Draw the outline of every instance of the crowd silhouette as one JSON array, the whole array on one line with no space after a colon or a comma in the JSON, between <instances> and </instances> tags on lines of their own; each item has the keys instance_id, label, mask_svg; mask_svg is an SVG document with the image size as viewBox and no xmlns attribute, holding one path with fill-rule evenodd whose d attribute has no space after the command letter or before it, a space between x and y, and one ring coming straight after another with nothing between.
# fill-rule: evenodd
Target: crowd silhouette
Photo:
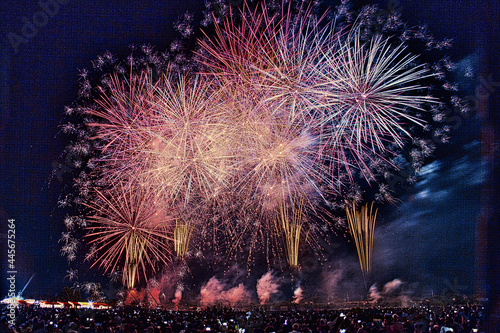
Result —
<instances>
[{"instance_id":1,"label":"crowd silhouette","mask_svg":"<svg viewBox=\"0 0 500 333\"><path fill-rule=\"evenodd\" d=\"M200 333L204 332L243 333L361 333L369 332L390 333L406 332L417 333L425 332L440 333L448 332L461 333L482 332L482 324L484 320L484 307L477 305L451 305L449 306L416 306L409 308L384 308L375 306L370 308L355 308L347 310L332 310L310 309L278 311L260 309L240 310L223 307L212 307L199 311L180 311L132 307L114 308L103 310L43 308L35 306L21 306L16 309L15 324L9 323L8 306L2 306L2 311L0 332L39 333L45 332L84 333L102 332L139 333Z\"/></svg>"}]
</instances>

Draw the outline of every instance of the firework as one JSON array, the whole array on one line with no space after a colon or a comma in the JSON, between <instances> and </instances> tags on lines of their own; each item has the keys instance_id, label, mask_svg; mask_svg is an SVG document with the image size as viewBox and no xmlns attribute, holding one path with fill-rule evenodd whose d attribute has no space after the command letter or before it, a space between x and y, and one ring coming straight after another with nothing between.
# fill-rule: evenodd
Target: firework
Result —
<instances>
[{"instance_id":1,"label":"firework","mask_svg":"<svg viewBox=\"0 0 500 333\"><path fill-rule=\"evenodd\" d=\"M274 100L281 104L287 104L287 110L293 117L295 113L307 113L309 108L314 104L314 97L310 93L311 84L314 80L314 69L317 63L317 59L324 51L329 35L318 27L324 17L317 18L311 14L311 7L300 8L299 13L295 17L292 8L292 4L284 5L282 14L270 14L265 1L252 12L245 4L239 17L240 22L236 23L232 12L222 25L216 24L215 28L216 32L214 36L207 36L198 42L204 52L200 53L203 64L210 70L209 74L215 76L227 86L234 87L239 91L243 87L253 88L243 90L247 99L256 97L265 101ZM268 93L265 97L260 96L261 92Z\"/></svg>"},{"instance_id":2,"label":"firework","mask_svg":"<svg viewBox=\"0 0 500 333\"><path fill-rule=\"evenodd\" d=\"M333 186L334 180L329 176L326 164L318 158L320 148L321 132L317 127L318 122L314 117L318 88L315 82L317 59L324 53L333 32L319 29L318 23L322 18L315 21L309 10L305 8L298 17L293 17L290 6L279 15L270 15L264 3L260 9L252 12L244 6L238 25L232 13L221 25L216 25L216 34L199 42L203 51L200 55L204 64L209 70L206 75L213 77L220 87L225 100L225 106L231 109L233 126L237 131L233 132L233 147L238 153L232 194L225 198L240 201L245 210L256 212L242 217L238 210L230 213L238 216L239 225L227 224L233 236L232 244L237 245L244 236L249 237L251 250L256 246L268 247L270 238L284 238L288 248L290 265L297 268L299 238L303 223L294 224L295 232L283 227L292 225L288 221L276 228L280 203L289 202L296 207L295 198L301 197L311 211L316 211L318 198L324 201L324 196Z\"/></svg>"},{"instance_id":3,"label":"firework","mask_svg":"<svg viewBox=\"0 0 500 333\"><path fill-rule=\"evenodd\" d=\"M432 76L423 65L415 65L417 56L406 54L404 45L395 45L382 36L375 36L365 43L362 42L360 29L355 27L345 38L338 38L322 59L322 65L317 73L320 89L324 95L322 99L323 103L318 110L323 111L322 120L325 124L322 140L329 147L324 150L334 156L332 166L338 166L337 160L352 178L352 168L358 168L367 180L373 179L373 174L366 161L371 161L397 147L401 148L404 144L404 137L410 138L411 134L407 128L412 124L422 126L424 122L409 111L424 111L423 104L437 102L434 98L424 93L426 89L417 82Z\"/></svg>"},{"instance_id":4,"label":"firework","mask_svg":"<svg viewBox=\"0 0 500 333\"><path fill-rule=\"evenodd\" d=\"M174 249L177 256L181 258L185 256L189 246L189 244L193 229L193 226L186 224L176 224L174 231Z\"/></svg>"},{"instance_id":5,"label":"firework","mask_svg":"<svg viewBox=\"0 0 500 333\"><path fill-rule=\"evenodd\" d=\"M316 235L329 230L330 219L307 218L308 213L318 215L324 207L344 209L346 200L363 201L363 184L376 183L380 193L375 194L375 200L392 201L391 190L384 182L398 166L394 157L404 150L416 127L426 125L422 116L436 100L427 94L428 89L422 82L433 76L405 47L389 38L367 34L362 22L341 29L314 14L312 8L295 5L292 0L275 13L262 2L252 11L246 3L238 14L231 12L227 18L214 26L215 34L199 40L197 53L194 67L203 68L196 74L172 75L172 68L180 64L170 64L162 74L130 61L131 73L107 76L99 90L100 96L85 112L85 121L92 134L92 144L79 141L70 146L74 156L89 154L93 147L99 151L93 158L91 171L81 174L75 183L82 201L94 214L89 219L93 224L86 230L93 245L91 253L107 271L123 270L124 285L133 286L140 273L168 259L167 230L173 232L174 252L179 257L184 257L194 232L198 241L218 251L232 253L244 248L252 254L255 247L274 247L283 239L286 245L286 257L291 268L297 267L301 238L314 245L313 237L304 238L304 229ZM355 239L363 275L370 271L373 230L365 230L377 217L366 207L359 213L347 207L351 233ZM65 222L69 231L63 235L63 253L73 260L79 244L72 235L80 225L70 217ZM174 224L164 211L169 207L175 211L175 216L190 223ZM78 132L78 126L70 123L62 129L69 133ZM410 155L417 156L413 164L423 163L418 150Z\"/></svg>"},{"instance_id":6,"label":"firework","mask_svg":"<svg viewBox=\"0 0 500 333\"><path fill-rule=\"evenodd\" d=\"M209 81L201 76L197 76L193 78L181 77L176 80L166 75L160 82L156 92L154 107L154 125L147 129L153 134L148 151L150 164L145 171L147 182L161 189L167 197L187 205L192 198L192 194L200 196L207 200L215 199L218 193L229 185L233 164L234 154L231 144L234 130L228 120L228 110L221 106L217 91Z\"/></svg>"},{"instance_id":7,"label":"firework","mask_svg":"<svg viewBox=\"0 0 500 333\"><path fill-rule=\"evenodd\" d=\"M355 204L354 202L352 208L347 207L346 210L349 230L355 242L356 247L361 268L363 274L366 280L371 270L373 242L374 236L376 218L378 209L373 212L373 202L368 209L368 204L362 207L360 211L355 210Z\"/></svg>"},{"instance_id":8,"label":"firework","mask_svg":"<svg viewBox=\"0 0 500 333\"><path fill-rule=\"evenodd\" d=\"M285 240L288 263L292 269L296 269L298 267L299 249L301 235L303 224L302 217L303 219L303 201L301 200L296 208L292 210L292 217L289 216L289 212L284 203L280 203L279 208L279 216L276 223L279 234L283 233Z\"/></svg>"},{"instance_id":9,"label":"firework","mask_svg":"<svg viewBox=\"0 0 500 333\"><path fill-rule=\"evenodd\" d=\"M70 281L78 278L78 270L70 269L68 270L67 271L67 276L66 274L65 279L68 278L69 281L70 279Z\"/></svg>"},{"instance_id":10,"label":"firework","mask_svg":"<svg viewBox=\"0 0 500 333\"><path fill-rule=\"evenodd\" d=\"M294 18L288 6L280 17L270 14L263 3L261 8L252 12L244 6L241 22L236 24L232 15L221 25L216 25L215 37L202 40L198 43L205 52L200 54L204 63L210 70L209 75L214 76L225 91L228 104L234 115L234 125L239 129L234 137L239 153L237 191L246 191L245 199L251 207L256 203L265 212L273 211L279 202L292 199L299 194L309 198L322 195L319 183L331 183L324 166L317 158L318 152L319 133L315 127L316 120L311 117L311 106L315 104L315 98L311 92L315 62L324 47L325 33L317 28L317 22L313 23L309 10L305 9L300 17Z\"/></svg>"},{"instance_id":11,"label":"firework","mask_svg":"<svg viewBox=\"0 0 500 333\"><path fill-rule=\"evenodd\" d=\"M100 88L101 96L97 101L97 106L85 112L98 120L88 124L96 134L91 138L96 144L96 148L100 150L100 157L96 163L103 167L98 168L100 182L112 185L120 182L124 179L132 179L137 178L137 171L145 168L148 160L146 153L147 144L151 141L151 132L147 130L151 125L155 89L150 74L144 71L138 74L131 74L127 77L121 77L113 75L106 86Z\"/></svg>"},{"instance_id":12,"label":"firework","mask_svg":"<svg viewBox=\"0 0 500 333\"><path fill-rule=\"evenodd\" d=\"M102 267L107 271L123 270L123 284L128 288L132 288L139 278L138 273L141 269L145 279L149 271L155 271L156 264L161 263L167 264L170 251L167 243L173 239L167 232L173 220L165 212L161 202L157 202L144 188L123 184L109 194L101 190L97 192L97 200L87 206L95 212L87 218L92 222L88 229L89 242L95 245L94 250L88 254L88 258L96 257L94 264Z\"/></svg>"}]
</instances>

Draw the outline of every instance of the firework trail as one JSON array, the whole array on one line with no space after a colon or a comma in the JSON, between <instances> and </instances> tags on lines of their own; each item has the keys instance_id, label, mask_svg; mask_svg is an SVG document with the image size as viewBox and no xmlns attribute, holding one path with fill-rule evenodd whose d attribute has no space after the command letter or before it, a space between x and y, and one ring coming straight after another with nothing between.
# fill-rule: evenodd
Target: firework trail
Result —
<instances>
[{"instance_id":1,"label":"firework trail","mask_svg":"<svg viewBox=\"0 0 500 333\"><path fill-rule=\"evenodd\" d=\"M289 265L292 269L296 269L298 267L299 249L301 235L303 223L302 219L303 217L302 202L299 202L300 207L296 209L293 209L291 218L289 215L288 209L284 207L284 205L280 203L279 210L280 211L278 221L276 222L278 231L280 234L283 233L285 239L287 256Z\"/></svg>"},{"instance_id":2,"label":"firework trail","mask_svg":"<svg viewBox=\"0 0 500 333\"><path fill-rule=\"evenodd\" d=\"M186 224L177 224L174 229L174 236L173 234L174 242L174 249L177 256L178 257L182 258L186 255L193 230L193 226Z\"/></svg>"},{"instance_id":3,"label":"firework trail","mask_svg":"<svg viewBox=\"0 0 500 333\"><path fill-rule=\"evenodd\" d=\"M378 209L373 212L373 202L368 210L368 204L362 207L360 211L355 210L355 204L354 202L352 208L347 207L346 210L349 230L355 242L358 254L360 264L363 275L365 278L365 283L371 270L373 242L377 213Z\"/></svg>"}]
</instances>

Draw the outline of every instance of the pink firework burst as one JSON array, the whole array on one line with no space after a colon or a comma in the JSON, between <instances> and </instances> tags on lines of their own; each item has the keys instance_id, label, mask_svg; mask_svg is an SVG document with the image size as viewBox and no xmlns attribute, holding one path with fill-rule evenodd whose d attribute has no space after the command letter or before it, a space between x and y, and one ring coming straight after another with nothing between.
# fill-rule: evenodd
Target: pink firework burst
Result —
<instances>
[{"instance_id":1,"label":"pink firework burst","mask_svg":"<svg viewBox=\"0 0 500 333\"><path fill-rule=\"evenodd\" d=\"M133 183L116 185L112 190L97 191L96 199L91 203L85 205L93 212L87 217L91 224L87 228L89 243L93 245L91 252L86 257L94 259L93 266L97 265L104 268L106 272L123 271L123 284L128 288L132 288L139 278L139 271L143 272L145 280L150 272L154 272L159 263L166 264L171 253L171 231L175 224L175 220L165 208L165 203L155 197L146 189Z\"/></svg>"}]
</instances>

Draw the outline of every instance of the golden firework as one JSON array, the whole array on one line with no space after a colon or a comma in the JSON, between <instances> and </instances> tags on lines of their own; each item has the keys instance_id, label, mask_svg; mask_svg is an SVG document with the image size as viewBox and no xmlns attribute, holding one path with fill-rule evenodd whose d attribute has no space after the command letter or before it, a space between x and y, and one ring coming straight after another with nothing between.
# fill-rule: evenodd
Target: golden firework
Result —
<instances>
[{"instance_id":1,"label":"golden firework","mask_svg":"<svg viewBox=\"0 0 500 333\"><path fill-rule=\"evenodd\" d=\"M280 202L279 207L279 215L277 219L277 228L279 232L283 232L285 239L288 263L292 269L296 269L298 267L298 263L300 239L303 225L302 216L303 218L303 200L300 200L297 206L292 211L291 218L289 215L289 210L283 202Z\"/></svg>"},{"instance_id":2,"label":"golden firework","mask_svg":"<svg viewBox=\"0 0 500 333\"><path fill-rule=\"evenodd\" d=\"M129 289L134 287L137 277L139 265L143 259L144 251L147 243L147 239L144 239L135 229L130 232L127 243L125 241L126 252L123 275L123 282L125 286Z\"/></svg>"},{"instance_id":3,"label":"golden firework","mask_svg":"<svg viewBox=\"0 0 500 333\"><path fill-rule=\"evenodd\" d=\"M368 276L371 270L374 233L378 208L373 211L373 202L368 209L368 204L362 206L360 211L355 210L355 204L354 202L352 208L347 207L346 210L349 230L355 242L362 272L365 278Z\"/></svg>"},{"instance_id":4,"label":"golden firework","mask_svg":"<svg viewBox=\"0 0 500 333\"><path fill-rule=\"evenodd\" d=\"M193 229L193 226L189 224L177 224L174 229L174 249L177 257L182 258L185 256L189 246L189 244Z\"/></svg>"}]
</instances>

